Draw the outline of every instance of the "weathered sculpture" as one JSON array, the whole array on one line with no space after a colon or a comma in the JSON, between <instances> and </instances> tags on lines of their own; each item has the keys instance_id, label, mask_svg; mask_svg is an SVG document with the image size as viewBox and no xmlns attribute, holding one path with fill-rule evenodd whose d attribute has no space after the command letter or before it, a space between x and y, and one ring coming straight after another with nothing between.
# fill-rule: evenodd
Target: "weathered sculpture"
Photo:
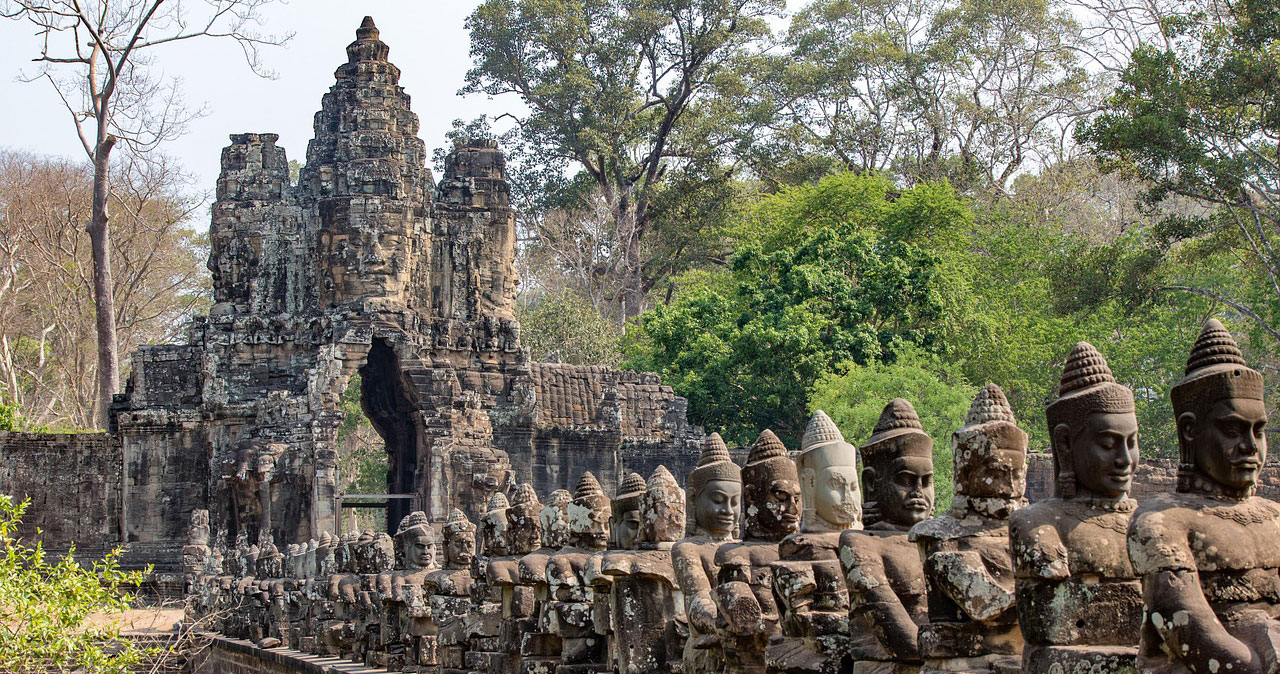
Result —
<instances>
[{"instance_id":1,"label":"weathered sculpture","mask_svg":"<svg viewBox=\"0 0 1280 674\"><path fill-rule=\"evenodd\" d=\"M520 635L532 629L535 605L533 589L519 584L519 563L524 556L538 548L541 543L540 513L543 508L532 485L523 482L514 490L506 516L507 524L508 554L502 557L490 558L485 569L487 585L501 593L501 622L498 629L504 655L496 657L506 658L502 666L504 670L512 669L519 656Z\"/></svg>"},{"instance_id":2,"label":"weathered sculpture","mask_svg":"<svg viewBox=\"0 0 1280 674\"><path fill-rule=\"evenodd\" d=\"M687 486L688 535L673 547L672 556L677 580L684 597L688 632L683 659L684 673L689 674L702 674L719 671L723 665L723 653L717 633L719 617L714 592L719 570L714 558L720 545L733 539L737 535L742 484L740 468L732 462L726 445L717 433L711 433L704 442L698 466L690 473Z\"/></svg>"},{"instance_id":3,"label":"weathered sculpture","mask_svg":"<svg viewBox=\"0 0 1280 674\"><path fill-rule=\"evenodd\" d=\"M863 513L871 517L863 530L848 530L841 535L840 556L850 595L851 656L858 671L874 669L869 663L897 663L897 672L911 671L921 661L917 628L927 620L927 597L924 573L917 545L908 538L910 528L932 516L934 504L933 463L932 459L933 441L923 430L913 406L901 397L886 404L871 436L861 449L863 461L862 486L868 503Z\"/></svg>"},{"instance_id":4,"label":"weathered sculpture","mask_svg":"<svg viewBox=\"0 0 1280 674\"><path fill-rule=\"evenodd\" d=\"M1280 505L1253 495L1266 454L1266 422L1262 375L1246 366L1238 346L1220 322L1210 319L1190 352L1185 375L1170 391L1177 424L1180 458L1177 491L1146 500L1134 514L1128 533L1129 554L1135 571L1141 576L1146 613L1139 644L1138 667L1143 672L1273 672L1280 668L1280 581Z\"/></svg>"},{"instance_id":5,"label":"weathered sculpture","mask_svg":"<svg viewBox=\"0 0 1280 674\"><path fill-rule=\"evenodd\" d=\"M545 568L549 594L547 611L552 615L552 633L560 637L564 664L604 663L607 654L603 634L596 631L592 618L591 590L587 578L587 565L593 553L605 549L609 536L610 501L595 476L590 471L583 473L567 510L570 536L568 545L550 557Z\"/></svg>"},{"instance_id":6,"label":"weathered sculpture","mask_svg":"<svg viewBox=\"0 0 1280 674\"><path fill-rule=\"evenodd\" d=\"M489 500L485 514L480 519L480 553L486 557L501 557L509 554L508 543L508 532L509 524L507 516L510 504L506 496L501 492L495 492Z\"/></svg>"},{"instance_id":7,"label":"weathered sculpture","mask_svg":"<svg viewBox=\"0 0 1280 674\"><path fill-rule=\"evenodd\" d=\"M826 413L818 409L810 419L796 460L804 504L803 531L786 537L779 545L779 561L774 563L774 590L780 602L782 636L773 638L766 654L767 665L771 671L825 672L838 670L847 653L849 642L848 592L838 558L839 539L842 531L861 528L861 503L855 447L847 441Z\"/></svg>"},{"instance_id":8,"label":"weathered sculpture","mask_svg":"<svg viewBox=\"0 0 1280 674\"><path fill-rule=\"evenodd\" d=\"M573 497L567 490L557 489L549 495L539 514L542 546L521 558L517 568L519 587L531 589L534 598L533 621L531 629L520 636L521 671L552 666L558 659L561 645L554 631L555 616L551 610L550 591L546 576L547 563L551 556L567 545L569 540L568 507Z\"/></svg>"},{"instance_id":9,"label":"weathered sculpture","mask_svg":"<svg viewBox=\"0 0 1280 674\"><path fill-rule=\"evenodd\" d=\"M424 586L428 574L437 567L437 536L424 512L415 511L403 518L396 532L395 541L404 567L391 573L389 591L382 597L384 609L380 633L381 639L380 649L385 652L386 667L398 671L408 665L417 665L418 640L424 636L434 636L434 626L430 624L430 609Z\"/></svg>"},{"instance_id":10,"label":"weathered sculpture","mask_svg":"<svg viewBox=\"0 0 1280 674\"><path fill-rule=\"evenodd\" d=\"M1015 607L1013 566L1009 551L1008 518L1024 501L1027 434L1018 428L1002 388L989 383L980 391L971 406L964 427L953 434L955 495L950 513L916 524L909 537L919 545L928 588L928 623L919 630L919 646L925 662L921 672L950 671L1001 671L1019 666L1022 644Z\"/></svg>"},{"instance_id":11,"label":"weathered sculpture","mask_svg":"<svg viewBox=\"0 0 1280 674\"><path fill-rule=\"evenodd\" d=\"M476 528L461 510L455 508L442 528L444 543L444 568L429 572L424 584L424 592L428 595L430 620L437 633L433 638L429 631L418 639L416 656L419 667L428 667L447 662L457 665L464 662L467 642L462 620L471 611L473 580L471 570L476 544Z\"/></svg>"},{"instance_id":12,"label":"weathered sculpture","mask_svg":"<svg viewBox=\"0 0 1280 674\"><path fill-rule=\"evenodd\" d=\"M743 542L723 544L716 553L716 564L719 568L716 596L719 614L718 631L724 649L726 665L732 672L761 673L765 671L765 650L770 638L779 633L780 614L773 593L773 563L778 561L778 543L786 537L799 531L802 512L800 486L796 465L790 458L785 447L773 432L766 429L753 444L746 463L741 472L744 492Z\"/></svg>"},{"instance_id":13,"label":"weathered sculpture","mask_svg":"<svg viewBox=\"0 0 1280 674\"><path fill-rule=\"evenodd\" d=\"M609 611L616 620L621 621L621 628L615 631L613 648L617 671L623 674L661 673L670 672L683 656L675 626L676 618L683 614L683 605L678 600L670 549L684 534L685 494L665 466L658 466L639 496L637 549L612 550L604 554L601 571L612 579L609 589Z\"/></svg>"},{"instance_id":14,"label":"weathered sculpture","mask_svg":"<svg viewBox=\"0 0 1280 674\"><path fill-rule=\"evenodd\" d=\"M610 524L610 548L625 550L636 550L641 534L641 500L646 488L645 479L637 473L632 472L624 479L611 503L612 513Z\"/></svg>"},{"instance_id":15,"label":"weathered sculpture","mask_svg":"<svg viewBox=\"0 0 1280 674\"><path fill-rule=\"evenodd\" d=\"M1124 534L1137 503L1128 497L1138 459L1137 422L1132 391L1116 382L1103 356L1091 345L1082 341L1074 347L1065 365L1057 398L1049 404L1046 413L1055 467L1057 497L1017 510L1011 518L1010 533L1016 579L1017 611L1024 640L1023 665L1024 671L1133 671L1142 612L1141 589L1128 557Z\"/></svg>"}]
</instances>

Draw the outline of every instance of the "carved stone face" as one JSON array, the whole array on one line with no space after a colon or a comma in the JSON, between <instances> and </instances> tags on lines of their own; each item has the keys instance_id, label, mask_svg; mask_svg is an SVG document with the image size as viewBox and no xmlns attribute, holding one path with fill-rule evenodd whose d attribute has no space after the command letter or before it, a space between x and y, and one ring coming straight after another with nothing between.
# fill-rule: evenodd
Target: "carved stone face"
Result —
<instances>
[{"instance_id":1,"label":"carved stone face","mask_svg":"<svg viewBox=\"0 0 1280 674\"><path fill-rule=\"evenodd\" d=\"M1188 447L1198 470L1206 477L1222 485L1236 489L1245 489L1256 483L1267 452L1265 429L1268 418L1262 401L1248 398L1233 398L1217 401L1202 420L1189 411L1184 413L1178 418L1179 440Z\"/></svg>"},{"instance_id":2,"label":"carved stone face","mask_svg":"<svg viewBox=\"0 0 1280 674\"><path fill-rule=\"evenodd\" d=\"M1088 415L1083 425L1071 437L1071 430L1063 423L1054 429L1055 442L1066 442L1071 459L1078 497L1093 495L1111 499L1124 497L1129 492L1138 460L1138 446L1137 442L1138 424L1134 413L1096 412Z\"/></svg>"},{"instance_id":3,"label":"carved stone face","mask_svg":"<svg viewBox=\"0 0 1280 674\"><path fill-rule=\"evenodd\" d=\"M594 504L583 504L576 500L567 506L568 525L572 544L587 548L600 549L607 547L609 536L609 527L610 513L608 503Z\"/></svg>"},{"instance_id":4,"label":"carved stone face","mask_svg":"<svg viewBox=\"0 0 1280 674\"><path fill-rule=\"evenodd\" d=\"M860 514L860 496L856 465L823 465L806 469L806 478L812 482L811 493L813 497L813 511L818 519L837 528L845 528L858 521Z\"/></svg>"},{"instance_id":5,"label":"carved stone face","mask_svg":"<svg viewBox=\"0 0 1280 674\"><path fill-rule=\"evenodd\" d=\"M642 522L639 499L635 499L633 504L618 513L616 520L611 523L618 546L622 549L632 550L637 548L641 531Z\"/></svg>"},{"instance_id":6,"label":"carved stone face","mask_svg":"<svg viewBox=\"0 0 1280 674\"><path fill-rule=\"evenodd\" d=\"M779 476L763 484L755 484L753 480L745 485L746 495L747 518L754 521L754 528L759 531L749 532L753 535L759 534L770 540L779 539L799 531L801 522L801 486L793 471L791 476Z\"/></svg>"},{"instance_id":7,"label":"carved stone face","mask_svg":"<svg viewBox=\"0 0 1280 674\"><path fill-rule=\"evenodd\" d=\"M696 497L693 505L695 522L699 528L715 536L726 536L736 533L742 492L742 486L740 482L729 480L710 480Z\"/></svg>"},{"instance_id":8,"label":"carved stone face","mask_svg":"<svg viewBox=\"0 0 1280 674\"><path fill-rule=\"evenodd\" d=\"M914 456L900 456L892 461L887 468L885 475L876 475L875 480L876 501L883 519L895 525L910 526L930 518L933 512L935 497L932 460L926 457Z\"/></svg>"},{"instance_id":9,"label":"carved stone face","mask_svg":"<svg viewBox=\"0 0 1280 674\"><path fill-rule=\"evenodd\" d=\"M456 531L445 538L445 558L447 565L453 568L465 568L469 567L474 558L476 540L474 531Z\"/></svg>"},{"instance_id":10,"label":"carved stone face","mask_svg":"<svg viewBox=\"0 0 1280 674\"><path fill-rule=\"evenodd\" d=\"M568 527L567 506L570 500L568 492L564 490L558 490L551 494L539 515L542 534L542 543L545 547L557 549L567 545L569 531Z\"/></svg>"},{"instance_id":11,"label":"carved stone face","mask_svg":"<svg viewBox=\"0 0 1280 674\"><path fill-rule=\"evenodd\" d=\"M660 498L655 494L647 494L643 514L643 540L652 543L671 543L679 540L685 535L686 521L685 505L683 493L677 493L674 500L666 498Z\"/></svg>"},{"instance_id":12,"label":"carved stone face","mask_svg":"<svg viewBox=\"0 0 1280 674\"><path fill-rule=\"evenodd\" d=\"M965 441L956 446L956 484L957 492L971 497L1008 499L1021 497L1025 490L1026 462L1025 435L1013 425L989 424L970 434Z\"/></svg>"},{"instance_id":13,"label":"carved stone face","mask_svg":"<svg viewBox=\"0 0 1280 674\"><path fill-rule=\"evenodd\" d=\"M482 518L480 528L483 535L484 555L489 556L503 556L509 554L508 537L509 524L506 509L489 510Z\"/></svg>"},{"instance_id":14,"label":"carved stone face","mask_svg":"<svg viewBox=\"0 0 1280 674\"><path fill-rule=\"evenodd\" d=\"M416 528L404 533L403 540L403 551L406 568L413 570L431 568L435 563L436 550L434 537L427 530Z\"/></svg>"}]
</instances>

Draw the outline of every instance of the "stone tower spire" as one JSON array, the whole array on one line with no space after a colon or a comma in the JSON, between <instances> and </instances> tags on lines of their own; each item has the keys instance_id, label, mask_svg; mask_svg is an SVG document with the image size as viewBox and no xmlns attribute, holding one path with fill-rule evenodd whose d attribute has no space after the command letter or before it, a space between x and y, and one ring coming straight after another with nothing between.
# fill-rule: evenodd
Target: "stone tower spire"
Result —
<instances>
[{"instance_id":1,"label":"stone tower spire","mask_svg":"<svg viewBox=\"0 0 1280 674\"><path fill-rule=\"evenodd\" d=\"M419 119L410 109L410 98L399 85L400 70L387 60L389 51L371 17L366 17L346 51L348 61L335 70L335 83L324 97L314 120L314 139L310 142L299 185L304 200L313 202L319 213L313 238L319 267L316 271L316 290L321 308L363 303L370 309L408 309L425 316L429 297L427 285L430 245L430 210L434 184L426 162L425 144L418 138Z\"/></svg>"}]
</instances>

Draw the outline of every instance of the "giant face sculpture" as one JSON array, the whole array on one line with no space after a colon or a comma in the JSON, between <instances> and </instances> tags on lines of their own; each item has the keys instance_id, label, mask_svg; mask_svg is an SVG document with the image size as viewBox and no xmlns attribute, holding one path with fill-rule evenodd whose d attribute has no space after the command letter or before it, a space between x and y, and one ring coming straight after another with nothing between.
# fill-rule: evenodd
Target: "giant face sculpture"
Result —
<instances>
[{"instance_id":1,"label":"giant face sculpture","mask_svg":"<svg viewBox=\"0 0 1280 674\"><path fill-rule=\"evenodd\" d=\"M611 504L612 512L610 531L612 538L612 548L632 550L638 547L641 531L641 500L646 487L643 477L633 472L626 477Z\"/></svg>"},{"instance_id":2,"label":"giant face sculpture","mask_svg":"<svg viewBox=\"0 0 1280 674\"><path fill-rule=\"evenodd\" d=\"M989 383L977 395L971 406L964 426L953 434L953 446L956 493L973 499L991 499L999 501L1020 501L1025 490L1027 434L1019 428L1003 391L999 386ZM1007 517L1010 508L1000 508L1000 516Z\"/></svg>"},{"instance_id":3,"label":"giant face sculpture","mask_svg":"<svg viewBox=\"0 0 1280 674\"><path fill-rule=\"evenodd\" d=\"M406 569L415 570L432 568L435 564L436 546L436 536L425 513L416 510L402 519L395 536Z\"/></svg>"}]
</instances>

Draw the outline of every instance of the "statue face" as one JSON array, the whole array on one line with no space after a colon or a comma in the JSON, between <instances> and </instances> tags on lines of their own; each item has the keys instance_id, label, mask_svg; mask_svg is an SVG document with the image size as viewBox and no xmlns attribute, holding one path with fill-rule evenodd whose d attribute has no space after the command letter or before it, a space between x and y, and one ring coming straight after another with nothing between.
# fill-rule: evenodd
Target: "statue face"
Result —
<instances>
[{"instance_id":1,"label":"statue face","mask_svg":"<svg viewBox=\"0 0 1280 674\"><path fill-rule=\"evenodd\" d=\"M1095 495L1107 498L1121 498L1128 494L1138 461L1138 447L1137 440L1138 424L1134 413L1110 413L1096 412L1089 415L1083 425L1069 441L1069 449L1076 481L1077 493L1082 496ZM1062 431L1068 432L1064 425L1059 425Z\"/></svg>"},{"instance_id":2,"label":"statue face","mask_svg":"<svg viewBox=\"0 0 1280 674\"><path fill-rule=\"evenodd\" d=\"M575 502L568 505L567 513L570 533L579 546L604 548L608 545L610 513L607 504L603 507L590 507Z\"/></svg>"},{"instance_id":3,"label":"statue face","mask_svg":"<svg viewBox=\"0 0 1280 674\"><path fill-rule=\"evenodd\" d=\"M1025 436L1014 427L990 429L977 446L964 452L964 456L957 454L956 476L957 492L973 497L1010 499L1022 496L1025 490L1026 463L1025 446Z\"/></svg>"},{"instance_id":4,"label":"statue face","mask_svg":"<svg viewBox=\"0 0 1280 674\"><path fill-rule=\"evenodd\" d=\"M447 563L454 568L461 568L468 567L473 560L475 549L475 533L470 531L462 531L449 536L445 543L445 554Z\"/></svg>"},{"instance_id":5,"label":"statue face","mask_svg":"<svg viewBox=\"0 0 1280 674\"><path fill-rule=\"evenodd\" d=\"M742 486L740 482L729 480L710 480L697 496L694 503L694 515L697 526L715 536L726 536L736 532L741 498Z\"/></svg>"},{"instance_id":6,"label":"statue face","mask_svg":"<svg viewBox=\"0 0 1280 674\"><path fill-rule=\"evenodd\" d=\"M828 465L819 467L814 471L813 480L814 511L818 518L839 526L849 526L858 520L861 510L857 471L855 465Z\"/></svg>"},{"instance_id":7,"label":"statue face","mask_svg":"<svg viewBox=\"0 0 1280 674\"><path fill-rule=\"evenodd\" d=\"M662 498L655 498L646 494L645 505L645 511L643 519L645 532L644 536L645 540L655 543L668 543L677 541L685 535L685 508L682 496L675 504L668 499Z\"/></svg>"},{"instance_id":8,"label":"statue face","mask_svg":"<svg viewBox=\"0 0 1280 674\"><path fill-rule=\"evenodd\" d=\"M404 547L404 556L407 568L412 569L427 569L433 565L435 558L435 542L428 533L419 529L414 529L405 534Z\"/></svg>"},{"instance_id":9,"label":"statue face","mask_svg":"<svg viewBox=\"0 0 1280 674\"><path fill-rule=\"evenodd\" d=\"M620 513L619 520L610 524L617 529L615 533L619 547L630 550L638 547L639 538L641 530L641 515L637 498L637 505Z\"/></svg>"},{"instance_id":10,"label":"statue face","mask_svg":"<svg viewBox=\"0 0 1280 674\"><path fill-rule=\"evenodd\" d=\"M753 494L750 507L756 508L754 515L761 528L781 537L800 531L801 517L801 491L799 481L795 479L781 478L764 485L762 494Z\"/></svg>"},{"instance_id":11,"label":"statue face","mask_svg":"<svg viewBox=\"0 0 1280 674\"><path fill-rule=\"evenodd\" d=\"M899 526L910 526L930 518L933 512L935 496L932 461L929 457L903 456L895 459L889 466L886 475L877 477L877 503L884 520Z\"/></svg>"},{"instance_id":12,"label":"statue face","mask_svg":"<svg viewBox=\"0 0 1280 674\"><path fill-rule=\"evenodd\" d=\"M1237 489L1244 489L1256 484L1267 450L1265 432L1267 417L1263 402L1259 400L1238 398L1217 401L1209 410L1204 419L1197 419L1197 414L1186 412L1179 417L1180 440L1190 448L1194 463L1205 476L1222 485Z\"/></svg>"}]
</instances>

